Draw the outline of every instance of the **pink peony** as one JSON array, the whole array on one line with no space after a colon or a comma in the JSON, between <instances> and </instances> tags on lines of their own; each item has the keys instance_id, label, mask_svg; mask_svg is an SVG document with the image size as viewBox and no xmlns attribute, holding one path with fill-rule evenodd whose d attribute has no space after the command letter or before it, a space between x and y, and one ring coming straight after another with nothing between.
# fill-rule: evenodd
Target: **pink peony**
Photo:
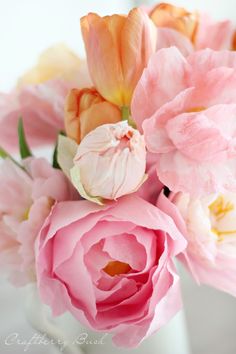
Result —
<instances>
[{"instance_id":1,"label":"pink peony","mask_svg":"<svg viewBox=\"0 0 236 354\"><path fill-rule=\"evenodd\" d=\"M121 198L118 202L111 202L103 207L87 201L65 202L58 203L52 211L40 233L39 237L37 255L37 270L38 284L42 299L46 304L50 305L55 316L59 315L68 310L80 321L85 325L95 330L114 333L113 341L117 346L134 347L147 337L158 330L162 326L179 310L181 305L179 287L179 280L172 258L183 250L187 244L170 217L151 204L134 195Z\"/></svg>"},{"instance_id":2,"label":"pink peony","mask_svg":"<svg viewBox=\"0 0 236 354\"><path fill-rule=\"evenodd\" d=\"M76 155L74 159L74 166L71 171L71 175L74 186L78 189L82 196L88 199L96 198L109 199L116 199L122 196L133 192L137 190L146 178L145 174L146 164L146 150L143 136L135 129L128 125L127 121L123 121L115 124L106 124L98 127L85 136L78 147Z\"/></svg>"},{"instance_id":3,"label":"pink peony","mask_svg":"<svg viewBox=\"0 0 236 354\"><path fill-rule=\"evenodd\" d=\"M35 281L35 276L34 245L36 237L51 209L55 201L60 201L70 199L72 195L71 189L66 179L61 171L53 169L46 160L31 158L25 161L25 170L21 169L10 160L5 160L0 167L0 181L1 185L0 204L0 260L1 270L4 270L10 276L10 280L17 286L22 286L29 282Z\"/></svg>"},{"instance_id":4,"label":"pink peony","mask_svg":"<svg viewBox=\"0 0 236 354\"><path fill-rule=\"evenodd\" d=\"M181 255L181 259L197 281L204 284L210 285L218 289L229 293L236 297L236 193L215 194L198 199L192 199L188 194L178 193L172 197L172 202L161 194L158 201L158 207L172 217L179 229L186 238L188 244L185 255Z\"/></svg>"},{"instance_id":5,"label":"pink peony","mask_svg":"<svg viewBox=\"0 0 236 354\"><path fill-rule=\"evenodd\" d=\"M174 192L188 192L196 196L206 193L212 193L227 190L236 190L236 104L236 53L227 51L217 52L210 50L205 50L193 53L186 60L176 48L161 49L152 57L137 86L134 95L132 105L132 115L141 130L143 129L148 150L156 155L156 163L157 173L162 183L168 186Z\"/></svg>"}]
</instances>

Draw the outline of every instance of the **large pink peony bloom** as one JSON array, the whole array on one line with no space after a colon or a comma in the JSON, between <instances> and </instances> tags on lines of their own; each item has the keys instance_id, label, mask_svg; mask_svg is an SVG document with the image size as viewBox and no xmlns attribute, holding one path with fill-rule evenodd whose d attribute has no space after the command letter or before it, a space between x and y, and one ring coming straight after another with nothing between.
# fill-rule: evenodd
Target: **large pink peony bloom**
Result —
<instances>
[{"instance_id":1,"label":"large pink peony bloom","mask_svg":"<svg viewBox=\"0 0 236 354\"><path fill-rule=\"evenodd\" d=\"M158 207L173 218L179 229L186 238L188 245L185 254L180 257L183 262L198 282L213 286L218 289L229 293L236 297L236 193L215 194L198 199L193 199L187 194L181 193L171 196L172 202L161 194L157 202Z\"/></svg>"},{"instance_id":2,"label":"large pink peony bloom","mask_svg":"<svg viewBox=\"0 0 236 354\"><path fill-rule=\"evenodd\" d=\"M222 191L231 189L236 191L236 122L235 118L236 112L236 53L227 51L217 52L210 50L205 50L193 53L186 60L176 48L161 49L152 57L137 86L134 95L132 105L132 114L140 129L143 129L148 150L156 155L156 166L158 175L161 181L173 191L179 191L188 192L195 195Z\"/></svg>"},{"instance_id":3,"label":"large pink peony bloom","mask_svg":"<svg viewBox=\"0 0 236 354\"><path fill-rule=\"evenodd\" d=\"M17 286L22 286L29 282L35 281L34 243L37 235L51 209L55 201L60 201L70 199L73 193L65 177L61 171L53 169L46 160L31 158L25 161L25 171L16 165L10 160L5 160L0 167L0 182L1 186L0 201L0 259L1 271L5 271L10 277L10 280Z\"/></svg>"},{"instance_id":4,"label":"large pink peony bloom","mask_svg":"<svg viewBox=\"0 0 236 354\"><path fill-rule=\"evenodd\" d=\"M59 315L68 310L80 321L94 330L110 332L116 334L113 338L116 345L128 347L135 347L144 339L159 329L179 310L181 305L179 287L179 280L173 262L173 257L183 251L186 245L184 239L177 229L171 218L154 206L134 195L121 198L118 202L111 202L105 206L100 206L86 201L57 203L40 233L38 242L37 269L38 284L42 299L46 303L51 306L54 315Z\"/></svg>"}]
</instances>

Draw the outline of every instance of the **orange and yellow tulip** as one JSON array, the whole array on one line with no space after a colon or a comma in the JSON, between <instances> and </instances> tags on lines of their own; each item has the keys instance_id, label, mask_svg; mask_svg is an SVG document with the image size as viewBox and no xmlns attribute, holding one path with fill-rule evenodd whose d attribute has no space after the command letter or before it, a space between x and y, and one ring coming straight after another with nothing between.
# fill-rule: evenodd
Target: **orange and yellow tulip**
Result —
<instances>
[{"instance_id":1,"label":"orange and yellow tulip","mask_svg":"<svg viewBox=\"0 0 236 354\"><path fill-rule=\"evenodd\" d=\"M116 15L101 17L96 14L91 13L81 19L81 27L86 50L89 69L91 77L96 88L101 95L107 100L120 107L130 105L133 91L145 68L151 55L155 50L157 32L155 26L146 13L140 9L135 8L126 16L120 15Z\"/></svg>"},{"instance_id":2,"label":"orange and yellow tulip","mask_svg":"<svg viewBox=\"0 0 236 354\"><path fill-rule=\"evenodd\" d=\"M77 89L72 89L69 93L66 99L65 108L65 124L66 132L67 136L74 140L78 143L91 131L103 124L114 123L118 123L121 119L121 112L119 108L111 103L104 100L100 94L93 88L86 88L81 90Z\"/></svg>"},{"instance_id":3,"label":"orange and yellow tulip","mask_svg":"<svg viewBox=\"0 0 236 354\"><path fill-rule=\"evenodd\" d=\"M190 39L190 41L194 42L198 24L198 16L196 13L192 13L187 11L183 8L174 6L170 4L166 3L160 3L152 9L149 15L157 27L165 27L173 29L181 33Z\"/></svg>"}]
</instances>

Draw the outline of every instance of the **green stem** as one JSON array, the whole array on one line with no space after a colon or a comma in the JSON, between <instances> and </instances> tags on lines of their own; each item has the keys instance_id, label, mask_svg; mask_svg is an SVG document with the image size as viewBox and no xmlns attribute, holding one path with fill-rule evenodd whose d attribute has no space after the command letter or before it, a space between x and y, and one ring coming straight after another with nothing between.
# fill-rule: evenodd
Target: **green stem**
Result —
<instances>
[{"instance_id":1,"label":"green stem","mask_svg":"<svg viewBox=\"0 0 236 354\"><path fill-rule=\"evenodd\" d=\"M129 106L122 106L121 109L122 121L127 120L129 120L130 114Z\"/></svg>"}]
</instances>

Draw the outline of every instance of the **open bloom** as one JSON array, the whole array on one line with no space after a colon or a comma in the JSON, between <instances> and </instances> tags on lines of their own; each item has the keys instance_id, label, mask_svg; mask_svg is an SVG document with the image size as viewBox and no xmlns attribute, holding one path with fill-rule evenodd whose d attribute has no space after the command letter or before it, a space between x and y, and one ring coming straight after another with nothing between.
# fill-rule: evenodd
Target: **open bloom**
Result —
<instances>
[{"instance_id":1,"label":"open bloom","mask_svg":"<svg viewBox=\"0 0 236 354\"><path fill-rule=\"evenodd\" d=\"M148 150L156 155L156 163L157 173L162 183L168 186L170 190L176 192L180 191L189 193L196 196L227 190L236 190L236 122L235 118L236 112L236 53L227 51L217 52L210 50L205 50L193 53L186 60L175 47L161 50L153 55L136 88L132 104L132 115L141 130L143 128L146 144Z\"/></svg>"},{"instance_id":2,"label":"open bloom","mask_svg":"<svg viewBox=\"0 0 236 354\"><path fill-rule=\"evenodd\" d=\"M118 123L121 119L121 112L119 108L113 104L109 102L104 100L100 94L93 88L86 88L81 90L77 89L72 89L67 96L65 106L65 125L66 133L68 137L74 140L79 144L84 137L91 131L101 125L111 123Z\"/></svg>"},{"instance_id":3,"label":"open bloom","mask_svg":"<svg viewBox=\"0 0 236 354\"><path fill-rule=\"evenodd\" d=\"M146 158L146 150L143 136L135 129L131 128L126 121L115 124L106 124L97 128L85 136L78 147L74 161L74 166L71 171L72 182L84 198L89 198L116 199L124 195L136 191L145 180Z\"/></svg>"},{"instance_id":4,"label":"open bloom","mask_svg":"<svg viewBox=\"0 0 236 354\"><path fill-rule=\"evenodd\" d=\"M46 160L30 158L25 161L25 171L16 165L10 160L5 160L0 167L0 182L1 186L0 203L0 259L1 271L5 271L9 276L11 281L17 286L21 286L36 280L35 275L35 263L34 244L38 233L50 211L55 201L70 200L73 195L72 189L61 171L53 169Z\"/></svg>"},{"instance_id":5,"label":"open bloom","mask_svg":"<svg viewBox=\"0 0 236 354\"><path fill-rule=\"evenodd\" d=\"M67 202L58 203L52 211L40 233L37 252L37 274L39 290L43 301L51 307L54 315L60 315L68 310L83 324L95 330L114 333L113 340L117 346L134 347L165 324L179 310L181 305L179 287L179 281L172 258L181 252L186 246L186 242L181 234L177 229L171 218L154 206L132 194L102 207L87 201Z\"/></svg>"},{"instance_id":6,"label":"open bloom","mask_svg":"<svg viewBox=\"0 0 236 354\"><path fill-rule=\"evenodd\" d=\"M96 88L105 99L119 106L129 106L133 91L151 55L155 51L156 45L156 30L154 25L147 15L140 9L137 8L130 11L129 16L116 15L101 17L96 14L91 13L81 19L81 27L86 49L88 64L92 80Z\"/></svg>"},{"instance_id":7,"label":"open bloom","mask_svg":"<svg viewBox=\"0 0 236 354\"><path fill-rule=\"evenodd\" d=\"M14 151L18 148L17 127L19 118L22 117L28 141L31 146L40 146L55 143L59 130L64 130L64 104L67 93L73 86L82 87L89 85L91 83L85 63L83 63L68 49L63 46L56 46L49 49L41 55L38 65L20 79L18 83L18 87L14 89L9 93L0 93L0 145L9 151Z\"/></svg>"},{"instance_id":8,"label":"open bloom","mask_svg":"<svg viewBox=\"0 0 236 354\"><path fill-rule=\"evenodd\" d=\"M188 194L182 193L177 193L172 199L172 203L162 197L159 201L158 206L173 218L185 236L188 243L185 257L181 257L181 259L193 275L195 279L202 283L207 284L236 296L236 193L214 194L198 199L192 199Z\"/></svg>"}]
</instances>

